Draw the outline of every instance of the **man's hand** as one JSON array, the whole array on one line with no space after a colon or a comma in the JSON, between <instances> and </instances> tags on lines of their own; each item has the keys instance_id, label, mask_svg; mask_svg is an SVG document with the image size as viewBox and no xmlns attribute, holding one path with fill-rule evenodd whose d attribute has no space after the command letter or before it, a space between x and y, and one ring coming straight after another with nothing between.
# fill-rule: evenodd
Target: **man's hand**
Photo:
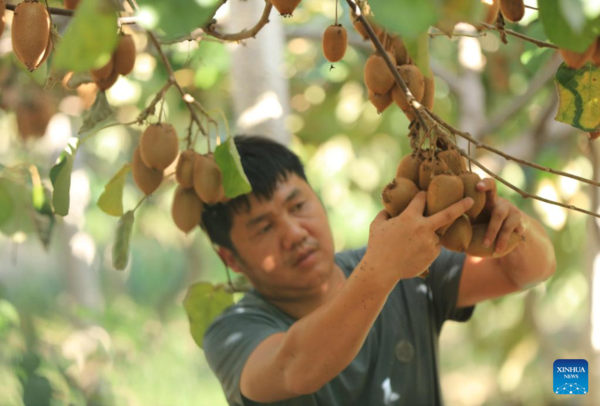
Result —
<instances>
[{"instance_id":1,"label":"man's hand","mask_svg":"<svg viewBox=\"0 0 600 406\"><path fill-rule=\"evenodd\" d=\"M507 200L499 197L498 198L496 184L492 178L483 178L476 186L478 190L486 193L486 201L482 213L484 217L490 217L489 223L484 241L484 246L490 246L497 239L495 252L500 252L504 250L511 234L515 230L520 236L524 236L527 226L526 218L519 209Z\"/></svg>"},{"instance_id":2,"label":"man's hand","mask_svg":"<svg viewBox=\"0 0 600 406\"><path fill-rule=\"evenodd\" d=\"M374 268L385 273L394 284L400 280L415 277L427 269L440 253L441 249L440 239L436 231L440 228L451 223L467 211L473 204L473 199L465 198L444 210L429 217L423 217L426 201L426 192L419 192L413 199L409 205L399 216L391 218L385 210L381 211L371 223L369 239L364 261L368 268Z\"/></svg>"}]
</instances>

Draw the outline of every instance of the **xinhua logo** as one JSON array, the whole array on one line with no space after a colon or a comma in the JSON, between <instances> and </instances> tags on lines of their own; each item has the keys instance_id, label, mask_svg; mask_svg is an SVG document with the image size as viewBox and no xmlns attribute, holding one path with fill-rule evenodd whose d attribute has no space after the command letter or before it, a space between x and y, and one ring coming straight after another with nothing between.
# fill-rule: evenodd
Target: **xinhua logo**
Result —
<instances>
[{"instance_id":1,"label":"xinhua logo","mask_svg":"<svg viewBox=\"0 0 600 406\"><path fill-rule=\"evenodd\" d=\"M588 361L581 359L559 359L554 362L553 369L554 367L553 377L554 393L561 395L583 395L588 393Z\"/></svg>"}]
</instances>

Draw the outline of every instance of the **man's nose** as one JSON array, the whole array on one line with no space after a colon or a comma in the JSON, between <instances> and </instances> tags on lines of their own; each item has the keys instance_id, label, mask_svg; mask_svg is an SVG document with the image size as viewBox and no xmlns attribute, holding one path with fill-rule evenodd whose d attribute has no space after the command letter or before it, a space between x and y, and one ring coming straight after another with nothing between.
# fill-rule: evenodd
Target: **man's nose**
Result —
<instances>
[{"instance_id":1,"label":"man's nose","mask_svg":"<svg viewBox=\"0 0 600 406\"><path fill-rule=\"evenodd\" d=\"M289 250L295 248L295 246L303 243L306 239L308 235L308 231L304 228L300 222L294 219L287 219L284 227L284 231L282 241L284 249Z\"/></svg>"}]
</instances>

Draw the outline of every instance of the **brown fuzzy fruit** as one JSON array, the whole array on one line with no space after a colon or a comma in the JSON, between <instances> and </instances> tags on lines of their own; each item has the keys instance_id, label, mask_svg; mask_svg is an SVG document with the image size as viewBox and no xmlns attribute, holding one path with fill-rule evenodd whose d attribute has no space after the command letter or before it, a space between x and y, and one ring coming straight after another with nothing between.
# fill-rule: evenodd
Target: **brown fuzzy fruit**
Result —
<instances>
[{"instance_id":1,"label":"brown fuzzy fruit","mask_svg":"<svg viewBox=\"0 0 600 406\"><path fill-rule=\"evenodd\" d=\"M330 62L339 62L343 57L347 48L347 33L345 28L341 24L329 26L324 32L322 40L322 47L325 58Z\"/></svg>"},{"instance_id":2,"label":"brown fuzzy fruit","mask_svg":"<svg viewBox=\"0 0 600 406\"><path fill-rule=\"evenodd\" d=\"M600 131L594 131L592 132L588 132L588 136L590 139L591 140L595 140L599 138L600 136Z\"/></svg>"},{"instance_id":3,"label":"brown fuzzy fruit","mask_svg":"<svg viewBox=\"0 0 600 406\"><path fill-rule=\"evenodd\" d=\"M136 55L136 51L135 44L131 35L125 34L126 35L121 35L118 46L113 55L114 64L114 68L117 73L122 75L126 75L130 73L133 69L135 64Z\"/></svg>"},{"instance_id":4,"label":"brown fuzzy fruit","mask_svg":"<svg viewBox=\"0 0 600 406\"><path fill-rule=\"evenodd\" d=\"M185 188L194 188L193 178L194 168L194 164L195 160L198 155L195 151L191 150L186 150L179 155L179 159L176 168L176 179L179 184L180 185Z\"/></svg>"},{"instance_id":5,"label":"brown fuzzy fruit","mask_svg":"<svg viewBox=\"0 0 600 406\"><path fill-rule=\"evenodd\" d=\"M500 8L506 20L512 22L516 22L520 21L523 17L525 13L525 6L523 0L500 0Z\"/></svg>"},{"instance_id":6,"label":"brown fuzzy fruit","mask_svg":"<svg viewBox=\"0 0 600 406\"><path fill-rule=\"evenodd\" d=\"M106 79L96 79L92 77L95 83L99 89L104 91L107 90L115 84L118 79L119 75L115 70L113 70Z\"/></svg>"},{"instance_id":7,"label":"brown fuzzy fruit","mask_svg":"<svg viewBox=\"0 0 600 406\"><path fill-rule=\"evenodd\" d=\"M364 70L364 80L366 85L369 90L376 94L385 94L391 89L395 82L395 80L392 73L386 64L385 60L380 55L371 55L366 62ZM395 65L395 58L389 51L387 54Z\"/></svg>"},{"instance_id":8,"label":"brown fuzzy fruit","mask_svg":"<svg viewBox=\"0 0 600 406\"><path fill-rule=\"evenodd\" d=\"M428 190L432 177L436 176L445 172L448 170L448 166L444 161L437 159L434 163L432 158L428 158L421 163L419 171L419 185L421 190L426 191Z\"/></svg>"},{"instance_id":9,"label":"brown fuzzy fruit","mask_svg":"<svg viewBox=\"0 0 600 406\"><path fill-rule=\"evenodd\" d=\"M427 200L426 211L428 216L433 215L445 209L461 200L464 192L462 182L457 176L453 175L442 174L433 178L427 191ZM449 224L439 229L438 232L443 235L450 226Z\"/></svg>"},{"instance_id":10,"label":"brown fuzzy fruit","mask_svg":"<svg viewBox=\"0 0 600 406\"><path fill-rule=\"evenodd\" d=\"M420 102L423 98L425 89L425 81L423 76L418 67L414 65L403 65L396 68L415 99ZM392 91L392 97L395 103L404 111L409 111L411 108L405 95L400 87L396 84Z\"/></svg>"},{"instance_id":11,"label":"brown fuzzy fruit","mask_svg":"<svg viewBox=\"0 0 600 406\"><path fill-rule=\"evenodd\" d=\"M178 152L178 141L177 134L173 126L167 123L159 123L148 126L142 135L140 142L140 150L142 159L146 165L150 168L156 169L161 171L165 169L176 159Z\"/></svg>"},{"instance_id":12,"label":"brown fuzzy fruit","mask_svg":"<svg viewBox=\"0 0 600 406\"><path fill-rule=\"evenodd\" d=\"M149 168L145 165L141 157L139 144L134 151L132 159L132 173L134 181L139 189L146 195L152 194L160 185L163 179L163 171Z\"/></svg>"},{"instance_id":13,"label":"brown fuzzy fruit","mask_svg":"<svg viewBox=\"0 0 600 406\"><path fill-rule=\"evenodd\" d=\"M365 40L369 39L369 36L366 30L363 25L359 20L355 20L353 24L354 29L358 32L361 37Z\"/></svg>"},{"instance_id":14,"label":"brown fuzzy fruit","mask_svg":"<svg viewBox=\"0 0 600 406\"><path fill-rule=\"evenodd\" d=\"M419 171L422 161L417 155L413 153L414 154L408 154L402 159L397 168L396 177L406 178L412 181L415 185L419 185Z\"/></svg>"},{"instance_id":15,"label":"brown fuzzy fruit","mask_svg":"<svg viewBox=\"0 0 600 406\"><path fill-rule=\"evenodd\" d=\"M98 69L92 70L90 71L90 75L91 75L94 81L101 81L106 80L110 77L113 72L114 65L113 58L111 58L106 65Z\"/></svg>"},{"instance_id":16,"label":"brown fuzzy fruit","mask_svg":"<svg viewBox=\"0 0 600 406\"><path fill-rule=\"evenodd\" d=\"M461 162L461 158L459 154L454 150L446 150L438 154L439 159L443 160L448 165L448 169L455 175L460 175L462 171Z\"/></svg>"},{"instance_id":17,"label":"brown fuzzy fruit","mask_svg":"<svg viewBox=\"0 0 600 406\"><path fill-rule=\"evenodd\" d=\"M395 178L385 187L382 193L382 200L385 208L391 217L396 217L405 210L419 190L413 182L405 178Z\"/></svg>"},{"instance_id":18,"label":"brown fuzzy fruit","mask_svg":"<svg viewBox=\"0 0 600 406\"><path fill-rule=\"evenodd\" d=\"M433 111L435 98L435 83L433 73L430 69L429 73L429 77L424 77L424 94L421 102L425 107L431 111Z\"/></svg>"},{"instance_id":19,"label":"brown fuzzy fruit","mask_svg":"<svg viewBox=\"0 0 600 406\"><path fill-rule=\"evenodd\" d=\"M78 6L80 2L80 0L64 0L64 8L68 10L75 10Z\"/></svg>"},{"instance_id":20,"label":"brown fuzzy fruit","mask_svg":"<svg viewBox=\"0 0 600 406\"><path fill-rule=\"evenodd\" d=\"M394 55L397 65L403 65L408 63L409 59L408 53L404 44L403 40L397 36L393 36L390 44L387 49Z\"/></svg>"},{"instance_id":21,"label":"brown fuzzy fruit","mask_svg":"<svg viewBox=\"0 0 600 406\"><path fill-rule=\"evenodd\" d=\"M583 53L561 48L560 52L565 62L570 68L575 69L579 69L585 65L595 54L597 41L594 41Z\"/></svg>"},{"instance_id":22,"label":"brown fuzzy fruit","mask_svg":"<svg viewBox=\"0 0 600 406\"><path fill-rule=\"evenodd\" d=\"M474 201L473 205L465 214L472 219L477 218L481 212L485 204L486 199L485 192L477 191L476 185L481 179L478 174L470 172L464 172L459 175L464 187L464 197L471 197Z\"/></svg>"},{"instance_id":23,"label":"brown fuzzy fruit","mask_svg":"<svg viewBox=\"0 0 600 406\"><path fill-rule=\"evenodd\" d=\"M483 20L488 24L493 24L497 19L500 7L500 0L482 0L482 4L486 5L485 10L485 16Z\"/></svg>"},{"instance_id":24,"label":"brown fuzzy fruit","mask_svg":"<svg viewBox=\"0 0 600 406\"><path fill-rule=\"evenodd\" d=\"M12 46L15 54L20 61L26 66L29 71L33 71L43 62L50 38L50 17L45 6L37 2L31 2L26 0L18 4L15 9L11 31Z\"/></svg>"},{"instance_id":25,"label":"brown fuzzy fruit","mask_svg":"<svg viewBox=\"0 0 600 406\"><path fill-rule=\"evenodd\" d=\"M173 220L176 226L182 231L187 234L200 224L202 218L203 204L196 194L192 189L187 189L181 186L178 186L175 192L171 211Z\"/></svg>"},{"instance_id":26,"label":"brown fuzzy fruit","mask_svg":"<svg viewBox=\"0 0 600 406\"><path fill-rule=\"evenodd\" d=\"M508 254L521 242L525 239L517 233L513 231L510 236L506 248L501 252L497 253L495 252L496 240L488 247L483 247L483 241L489 224L476 224L472 226L472 239L466 251L466 254L477 257L489 257L498 258Z\"/></svg>"},{"instance_id":27,"label":"brown fuzzy fruit","mask_svg":"<svg viewBox=\"0 0 600 406\"><path fill-rule=\"evenodd\" d=\"M369 99L373 105L377 110L378 113L380 114L388 108L392 103L391 90L384 94L374 94L372 91L368 90L368 95Z\"/></svg>"},{"instance_id":28,"label":"brown fuzzy fruit","mask_svg":"<svg viewBox=\"0 0 600 406\"><path fill-rule=\"evenodd\" d=\"M5 27L5 14L6 4L4 0L0 0L0 37Z\"/></svg>"},{"instance_id":29,"label":"brown fuzzy fruit","mask_svg":"<svg viewBox=\"0 0 600 406\"><path fill-rule=\"evenodd\" d=\"M440 239L441 245L450 250L458 252L465 252L471 242L472 236L472 228L468 217L463 214L462 216L456 219L443 235Z\"/></svg>"},{"instance_id":30,"label":"brown fuzzy fruit","mask_svg":"<svg viewBox=\"0 0 600 406\"><path fill-rule=\"evenodd\" d=\"M292 16L293 11L296 9L301 0L271 0L271 2L275 8L279 11L280 15L287 17Z\"/></svg>"},{"instance_id":31,"label":"brown fuzzy fruit","mask_svg":"<svg viewBox=\"0 0 600 406\"><path fill-rule=\"evenodd\" d=\"M47 127L55 111L52 101L46 96L42 94L29 100L29 101L19 103L16 108L17 129L21 137L25 140L31 137L39 138L45 134Z\"/></svg>"},{"instance_id":32,"label":"brown fuzzy fruit","mask_svg":"<svg viewBox=\"0 0 600 406\"><path fill-rule=\"evenodd\" d=\"M194 165L194 173L193 178L194 184L194 188L198 196L204 203L211 204L215 204L224 200L225 196L222 181L222 174L212 155L198 155L195 160Z\"/></svg>"},{"instance_id":33,"label":"brown fuzzy fruit","mask_svg":"<svg viewBox=\"0 0 600 406\"><path fill-rule=\"evenodd\" d=\"M597 66L600 67L600 36L599 36L596 41L596 44L595 51L591 58L593 63Z\"/></svg>"}]
</instances>

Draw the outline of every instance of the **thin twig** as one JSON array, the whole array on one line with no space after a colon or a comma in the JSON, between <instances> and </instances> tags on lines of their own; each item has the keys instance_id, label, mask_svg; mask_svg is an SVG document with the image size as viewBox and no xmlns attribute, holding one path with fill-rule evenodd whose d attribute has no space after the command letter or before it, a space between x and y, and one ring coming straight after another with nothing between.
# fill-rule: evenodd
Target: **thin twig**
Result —
<instances>
[{"instance_id":1,"label":"thin twig","mask_svg":"<svg viewBox=\"0 0 600 406\"><path fill-rule=\"evenodd\" d=\"M511 160L521 164L527 166L543 171L570 178L598 187L600 187L600 183L595 181L584 178L564 172L545 167L531 162L517 158L507 154L497 149L487 145L478 140L474 139L470 134L460 131L444 121L434 113L428 111L429 115L451 133L458 135L474 144L477 148L481 148L497 154L501 156L507 160Z\"/></svg>"},{"instance_id":2,"label":"thin twig","mask_svg":"<svg viewBox=\"0 0 600 406\"><path fill-rule=\"evenodd\" d=\"M559 47L553 44L532 38L525 35L509 29L502 29L507 34L521 39L532 43L536 45L541 48L548 48L559 49ZM484 27L491 30L500 31L496 26L488 24L484 22L480 22Z\"/></svg>"},{"instance_id":3,"label":"thin twig","mask_svg":"<svg viewBox=\"0 0 600 406\"><path fill-rule=\"evenodd\" d=\"M406 84L398 72L395 65L389 57L384 47L375 33L370 24L364 16L363 12L353 0L347 0L347 2L356 16L356 20L360 21L378 51L393 75L397 84L402 90L407 99L408 102L416 116L424 131L427 131L427 126L419 110L422 106L414 97Z\"/></svg>"},{"instance_id":4,"label":"thin twig","mask_svg":"<svg viewBox=\"0 0 600 406\"><path fill-rule=\"evenodd\" d=\"M474 33L458 31L457 32L453 32L449 35L443 32L438 29L431 27L429 32L428 33L429 37L433 38L434 37L442 36L447 37L474 37L474 38L487 36L487 32L480 32Z\"/></svg>"},{"instance_id":5,"label":"thin twig","mask_svg":"<svg viewBox=\"0 0 600 406\"><path fill-rule=\"evenodd\" d=\"M172 85L173 85L171 81L167 81L167 82L160 90L155 96L146 109L143 110L137 118L137 122L140 124L152 114L154 114L154 110L156 105L159 101L163 99L165 94Z\"/></svg>"},{"instance_id":6,"label":"thin twig","mask_svg":"<svg viewBox=\"0 0 600 406\"><path fill-rule=\"evenodd\" d=\"M273 6L269 0L265 0L265 6L261 17L254 27L249 30L245 29L237 33L225 34L227 33L221 33L215 30L215 20L211 21L207 26L205 30L206 34L207 34L221 40L226 41L239 41L250 38L255 38L258 33L269 21L269 16Z\"/></svg>"}]
</instances>

